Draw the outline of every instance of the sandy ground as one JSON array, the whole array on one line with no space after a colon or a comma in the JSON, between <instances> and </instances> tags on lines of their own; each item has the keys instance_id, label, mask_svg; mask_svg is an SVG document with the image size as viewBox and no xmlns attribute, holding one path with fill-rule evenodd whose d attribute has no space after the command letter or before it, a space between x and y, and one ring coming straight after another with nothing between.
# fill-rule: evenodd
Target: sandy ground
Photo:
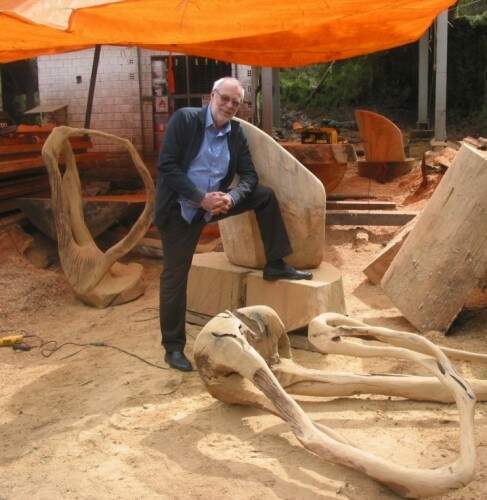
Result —
<instances>
[{"instance_id":1,"label":"sandy ground","mask_svg":"<svg viewBox=\"0 0 487 500\"><path fill-rule=\"evenodd\" d=\"M253 409L229 406L213 399L204 389L196 372L184 374L167 368L162 359L157 313L159 261L133 257L146 267L147 290L144 296L132 303L100 310L85 306L75 298L56 263L47 269L36 269L13 249L3 250L0 265L0 333L23 330L49 341L82 343L102 341L130 351L159 366L160 370L111 348L66 346L46 359L37 348L27 352L15 352L10 348L0 348L0 499L201 499L393 499L398 497L380 484L353 470L326 462L306 451L294 437L288 426L277 418ZM434 468L454 460L458 451L458 418L455 406L377 397L364 396L321 400L306 398L301 405L315 420L336 430L358 445L389 460L411 466ZM366 281L362 269L398 229L368 227L369 244L358 248L353 245L356 228L333 226L326 231L326 259L342 270L349 313L370 323L413 330L380 290ZM383 359L358 359L294 350L294 360L304 365L329 371L420 373L402 362ZM470 500L487 498L487 403L478 403L475 417L478 463L474 480L464 488L436 498ZM450 336L432 338L444 345L487 353L487 313L486 309L463 315ZM421 177L416 170L407 177L386 186L362 181L361 188L387 199L393 192L400 203L413 195ZM460 364L459 369L468 376L487 379L487 367ZM200 327L188 326L188 355L192 355L192 345ZM359 181L351 174L340 192L357 188Z\"/></svg>"}]
</instances>

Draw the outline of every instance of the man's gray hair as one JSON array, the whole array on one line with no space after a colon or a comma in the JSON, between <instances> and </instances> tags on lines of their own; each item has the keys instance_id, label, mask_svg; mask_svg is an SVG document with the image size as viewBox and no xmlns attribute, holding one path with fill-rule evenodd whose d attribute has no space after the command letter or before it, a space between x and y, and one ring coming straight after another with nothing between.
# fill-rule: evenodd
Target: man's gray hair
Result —
<instances>
[{"instance_id":1,"label":"man's gray hair","mask_svg":"<svg viewBox=\"0 0 487 500\"><path fill-rule=\"evenodd\" d=\"M231 82L236 84L240 87L241 91L241 96L242 100L244 99L245 91L240 81L237 79L233 77L224 77L215 81L212 88L212 91L214 91L221 87L225 82Z\"/></svg>"}]
</instances>

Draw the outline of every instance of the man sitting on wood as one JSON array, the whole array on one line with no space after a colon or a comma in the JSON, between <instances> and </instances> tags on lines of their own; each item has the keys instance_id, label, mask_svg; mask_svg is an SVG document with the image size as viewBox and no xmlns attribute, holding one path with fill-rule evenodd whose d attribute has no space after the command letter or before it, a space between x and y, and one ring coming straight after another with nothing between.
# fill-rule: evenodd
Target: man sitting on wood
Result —
<instances>
[{"instance_id":1,"label":"man sitting on wood","mask_svg":"<svg viewBox=\"0 0 487 500\"><path fill-rule=\"evenodd\" d=\"M255 211L264 246L267 261L262 276L265 280L289 279L312 279L311 273L296 270L282 259L291 254L292 250L276 197L270 188L259 185L246 138L238 122L233 119L244 97L244 89L236 78L226 77L214 82L209 105L202 108L181 108L174 113L168 124L158 163L159 173L156 200L156 224L160 230L163 249L163 268L160 287L160 319L163 345L166 351L165 360L171 367L184 371L192 371L192 365L183 353L186 341L185 324L187 281L193 255L202 230L206 223L251 210ZM235 187L229 187L237 174L238 182Z\"/></svg>"}]
</instances>

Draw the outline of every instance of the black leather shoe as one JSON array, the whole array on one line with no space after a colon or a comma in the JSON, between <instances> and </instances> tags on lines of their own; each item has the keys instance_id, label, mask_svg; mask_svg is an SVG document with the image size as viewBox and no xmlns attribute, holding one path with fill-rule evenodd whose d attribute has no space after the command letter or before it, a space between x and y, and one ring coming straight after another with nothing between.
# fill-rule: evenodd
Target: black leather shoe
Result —
<instances>
[{"instance_id":1,"label":"black leather shoe","mask_svg":"<svg viewBox=\"0 0 487 500\"><path fill-rule=\"evenodd\" d=\"M300 280L311 280L313 276L311 272L305 271L300 271L289 265L285 263L280 266L275 266L268 264L264 267L263 275L263 279L269 281L273 281L281 279Z\"/></svg>"},{"instance_id":2,"label":"black leather shoe","mask_svg":"<svg viewBox=\"0 0 487 500\"><path fill-rule=\"evenodd\" d=\"M177 369L181 371L185 371L189 372L193 370L192 364L186 357L184 353L180 351L173 351L171 352L166 352L164 359L171 367Z\"/></svg>"}]
</instances>

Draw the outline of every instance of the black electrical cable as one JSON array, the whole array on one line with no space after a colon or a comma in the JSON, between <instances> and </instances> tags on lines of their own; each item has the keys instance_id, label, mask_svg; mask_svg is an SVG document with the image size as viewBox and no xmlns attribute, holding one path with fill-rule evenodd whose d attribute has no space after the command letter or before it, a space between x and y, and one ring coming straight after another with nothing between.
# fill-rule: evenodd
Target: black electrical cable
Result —
<instances>
[{"instance_id":1,"label":"black electrical cable","mask_svg":"<svg viewBox=\"0 0 487 500\"><path fill-rule=\"evenodd\" d=\"M29 344L32 349L38 348L43 357L48 358L64 347L70 345L84 348L66 357L70 357L80 352L85 348L90 347L104 347L113 349L135 358L150 366L163 370L170 370L166 367L160 366L141 357L134 353L128 351L117 346L112 345L105 342L99 341L83 343L71 342L66 342L59 345L57 341L53 340L45 341L38 335L26 333L23 337L26 339L30 338L39 340L39 345L31 345Z\"/></svg>"}]
</instances>

